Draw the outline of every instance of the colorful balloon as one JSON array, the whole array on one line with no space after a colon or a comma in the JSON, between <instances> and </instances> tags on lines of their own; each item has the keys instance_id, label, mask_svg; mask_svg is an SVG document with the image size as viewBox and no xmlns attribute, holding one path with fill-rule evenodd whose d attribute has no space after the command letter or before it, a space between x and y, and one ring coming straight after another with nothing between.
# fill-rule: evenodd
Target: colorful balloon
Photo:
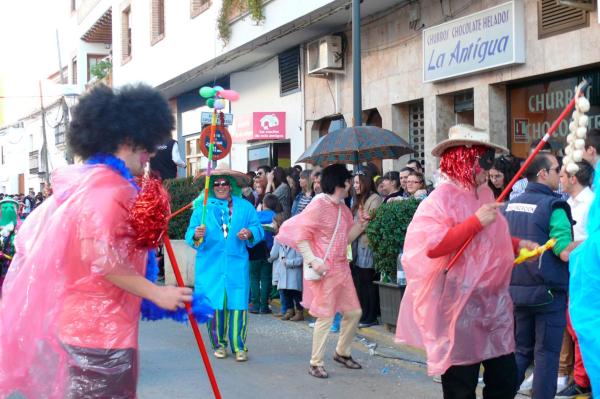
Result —
<instances>
[{"instance_id":1,"label":"colorful balloon","mask_svg":"<svg viewBox=\"0 0 600 399\"><path fill-rule=\"evenodd\" d=\"M224 90L224 88L220 86L214 86L213 88L218 95L218 92Z\"/></svg>"},{"instance_id":2,"label":"colorful balloon","mask_svg":"<svg viewBox=\"0 0 600 399\"><path fill-rule=\"evenodd\" d=\"M216 92L214 88L208 87L205 86L200 89L199 93L202 97L207 99L211 98L215 96Z\"/></svg>"},{"instance_id":3,"label":"colorful balloon","mask_svg":"<svg viewBox=\"0 0 600 399\"><path fill-rule=\"evenodd\" d=\"M230 101L237 101L240 97L239 93L233 90L220 90L217 94L222 98L226 99Z\"/></svg>"},{"instance_id":4,"label":"colorful balloon","mask_svg":"<svg viewBox=\"0 0 600 399\"><path fill-rule=\"evenodd\" d=\"M214 108L215 106L215 99L213 98L209 98L208 100L207 98L206 105L210 108Z\"/></svg>"},{"instance_id":5,"label":"colorful balloon","mask_svg":"<svg viewBox=\"0 0 600 399\"><path fill-rule=\"evenodd\" d=\"M221 110L225 108L225 100L221 99L218 99L214 101L214 108L218 110Z\"/></svg>"}]
</instances>

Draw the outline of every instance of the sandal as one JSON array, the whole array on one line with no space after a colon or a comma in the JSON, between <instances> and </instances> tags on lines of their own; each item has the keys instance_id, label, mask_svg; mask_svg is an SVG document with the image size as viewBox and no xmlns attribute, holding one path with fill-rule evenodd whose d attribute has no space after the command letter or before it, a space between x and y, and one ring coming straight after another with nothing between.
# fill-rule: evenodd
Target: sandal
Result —
<instances>
[{"instance_id":1,"label":"sandal","mask_svg":"<svg viewBox=\"0 0 600 399\"><path fill-rule=\"evenodd\" d=\"M325 370L323 366L314 366L310 365L308 373L312 376L314 377L323 379L328 378L328 374Z\"/></svg>"},{"instance_id":2,"label":"sandal","mask_svg":"<svg viewBox=\"0 0 600 399\"><path fill-rule=\"evenodd\" d=\"M355 361L354 360L351 356L344 356L340 355L336 352L335 351L333 358L333 360L343 365L347 368L352 369L361 369L362 367L360 364Z\"/></svg>"}]
</instances>

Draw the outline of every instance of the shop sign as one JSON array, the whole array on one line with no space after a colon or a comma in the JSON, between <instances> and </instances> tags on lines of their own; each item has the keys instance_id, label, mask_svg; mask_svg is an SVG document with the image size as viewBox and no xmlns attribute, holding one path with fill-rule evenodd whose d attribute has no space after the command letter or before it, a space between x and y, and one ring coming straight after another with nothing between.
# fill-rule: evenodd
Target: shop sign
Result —
<instances>
[{"instance_id":1,"label":"shop sign","mask_svg":"<svg viewBox=\"0 0 600 399\"><path fill-rule=\"evenodd\" d=\"M574 89L580 80L578 75L566 78L539 82L532 84L515 87L510 89L510 118L509 122L511 149L511 153L520 157L526 157L528 153L531 142L540 138L547 133L550 127L574 96ZM585 96L591 101L591 108L588 114L589 118L589 128L600 128L600 102L598 96L594 94L593 86L589 86ZM566 137L569 133L568 125L570 121L568 117L560 123L551 140L554 149L564 148L566 144ZM597 72L592 76L600 76Z\"/></svg>"},{"instance_id":2,"label":"shop sign","mask_svg":"<svg viewBox=\"0 0 600 399\"><path fill-rule=\"evenodd\" d=\"M432 27L423 31L423 82L432 82L525 62L524 6L522 0L515 0L485 10Z\"/></svg>"},{"instance_id":3,"label":"shop sign","mask_svg":"<svg viewBox=\"0 0 600 399\"><path fill-rule=\"evenodd\" d=\"M204 125L208 125L212 124L212 119L213 113L211 112L202 112L201 115L201 124ZM233 125L233 114L228 113L224 113L223 115L224 119L224 125L229 126ZM217 115L217 124L220 124L220 117L221 116Z\"/></svg>"},{"instance_id":4,"label":"shop sign","mask_svg":"<svg viewBox=\"0 0 600 399\"><path fill-rule=\"evenodd\" d=\"M253 140L260 140L285 139L286 135L286 127L285 112L253 112Z\"/></svg>"}]
</instances>

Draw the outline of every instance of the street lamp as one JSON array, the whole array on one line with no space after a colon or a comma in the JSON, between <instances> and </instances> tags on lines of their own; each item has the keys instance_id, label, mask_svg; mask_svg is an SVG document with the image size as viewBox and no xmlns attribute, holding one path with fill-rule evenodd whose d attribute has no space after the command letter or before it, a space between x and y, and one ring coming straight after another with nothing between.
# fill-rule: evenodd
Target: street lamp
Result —
<instances>
[{"instance_id":1,"label":"street lamp","mask_svg":"<svg viewBox=\"0 0 600 399\"><path fill-rule=\"evenodd\" d=\"M80 89L75 85L63 84L63 96L62 107L64 114L64 121L65 133L69 125L71 117L71 110L76 103L78 98L80 94ZM65 151L65 158L68 164L74 164L74 158L68 147L67 147Z\"/></svg>"}]
</instances>

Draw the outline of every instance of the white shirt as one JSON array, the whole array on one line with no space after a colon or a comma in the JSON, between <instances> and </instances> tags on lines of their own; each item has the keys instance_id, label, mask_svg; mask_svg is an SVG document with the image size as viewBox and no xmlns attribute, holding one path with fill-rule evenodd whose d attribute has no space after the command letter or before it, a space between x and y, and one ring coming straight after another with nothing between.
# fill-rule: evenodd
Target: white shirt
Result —
<instances>
[{"instance_id":1,"label":"white shirt","mask_svg":"<svg viewBox=\"0 0 600 399\"><path fill-rule=\"evenodd\" d=\"M178 143L176 142L175 142L172 149L172 161L178 166L184 168L186 168L186 162L182 160L179 151Z\"/></svg>"},{"instance_id":2,"label":"white shirt","mask_svg":"<svg viewBox=\"0 0 600 399\"><path fill-rule=\"evenodd\" d=\"M582 241L586 239L588 235L587 232L587 223L589 210L594 199L594 193L589 187L585 187L576 197L569 197L567 201L570 206L573 219L576 223L574 226L574 241Z\"/></svg>"}]
</instances>

